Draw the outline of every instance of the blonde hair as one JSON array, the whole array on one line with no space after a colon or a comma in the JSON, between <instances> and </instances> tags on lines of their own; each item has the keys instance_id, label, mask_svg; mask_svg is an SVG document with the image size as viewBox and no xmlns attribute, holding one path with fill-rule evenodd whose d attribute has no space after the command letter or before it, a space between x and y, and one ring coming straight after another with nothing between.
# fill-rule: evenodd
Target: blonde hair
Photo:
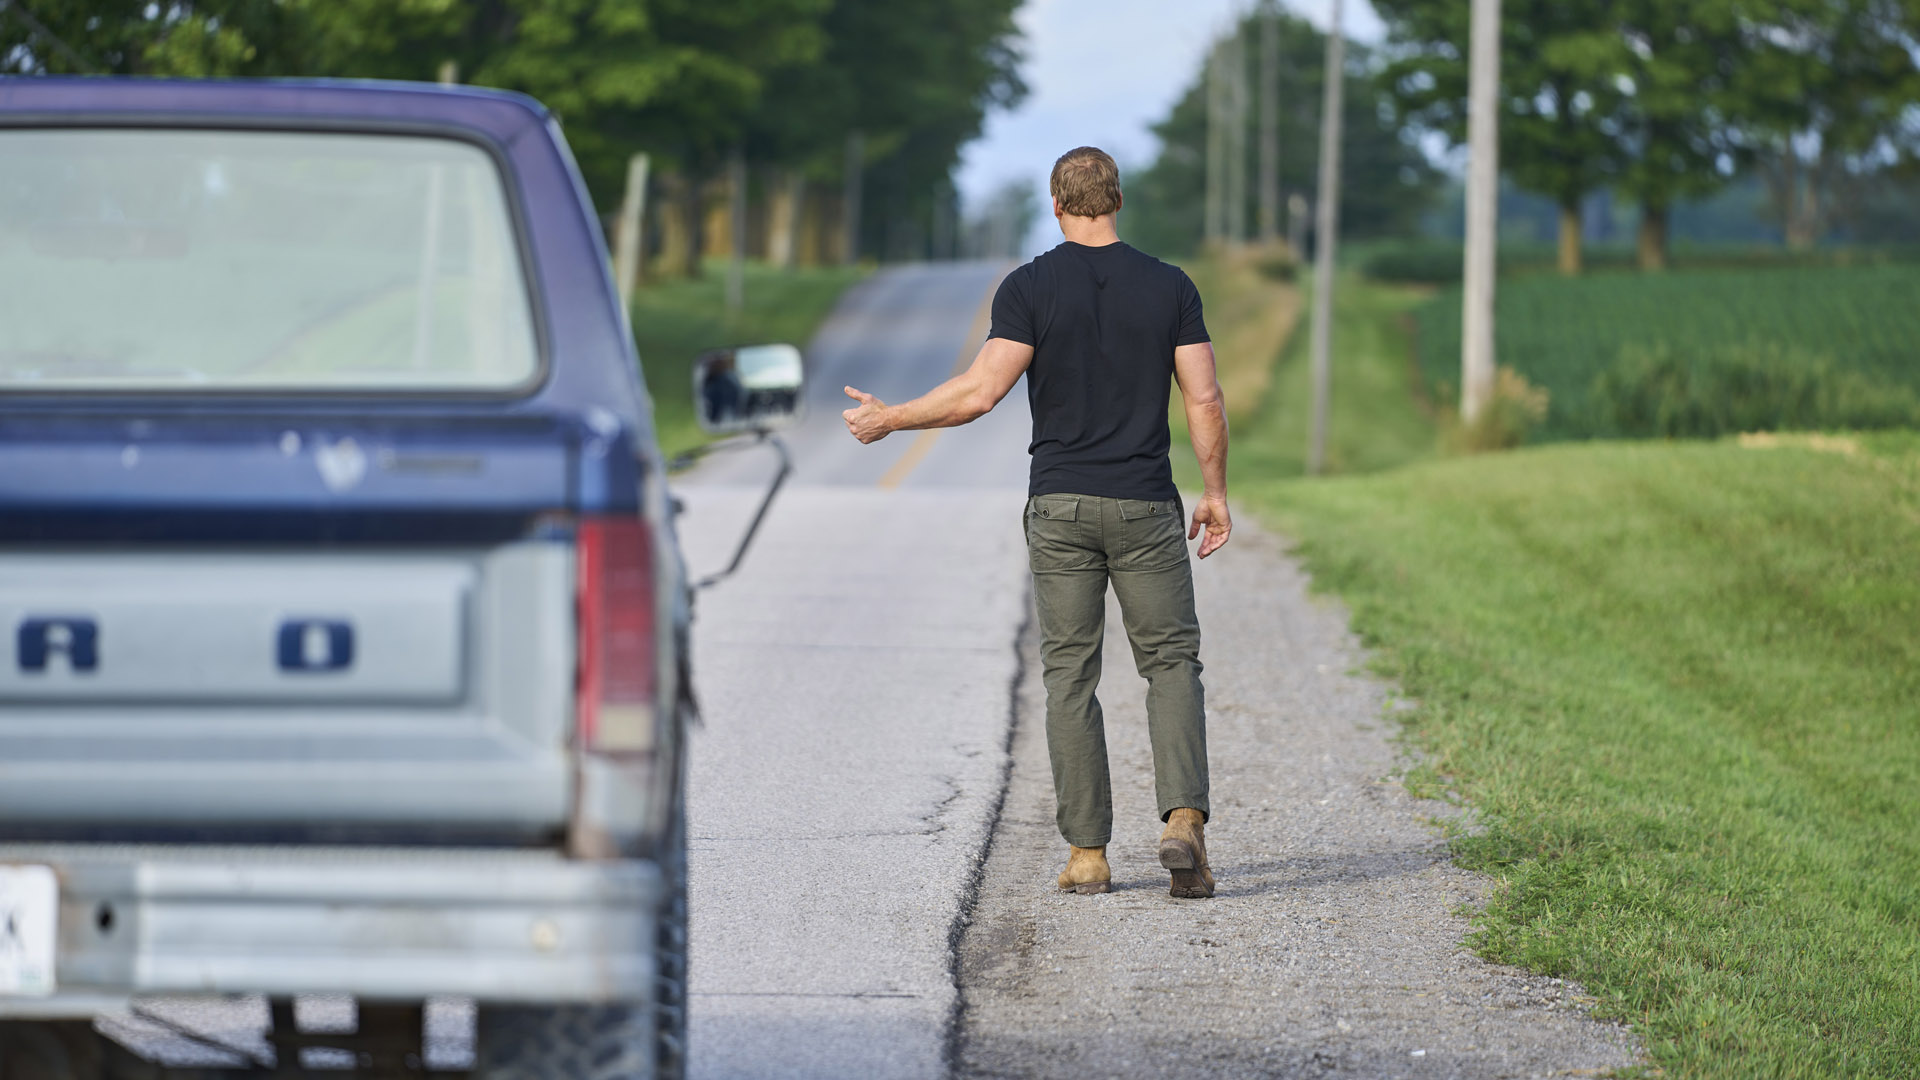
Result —
<instances>
[{"instance_id":1,"label":"blonde hair","mask_svg":"<svg viewBox=\"0 0 1920 1080\"><path fill-rule=\"evenodd\" d=\"M1117 165L1112 157L1097 147L1083 146L1069 151L1057 159L1050 176L1050 190L1063 213L1090 218L1115 213L1121 206L1121 191Z\"/></svg>"}]
</instances>

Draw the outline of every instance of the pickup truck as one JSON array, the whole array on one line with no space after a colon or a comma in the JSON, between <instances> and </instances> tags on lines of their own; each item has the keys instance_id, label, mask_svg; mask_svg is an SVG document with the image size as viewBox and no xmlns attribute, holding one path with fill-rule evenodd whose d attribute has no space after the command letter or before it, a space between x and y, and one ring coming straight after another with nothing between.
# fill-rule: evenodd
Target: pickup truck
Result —
<instances>
[{"instance_id":1,"label":"pickup truck","mask_svg":"<svg viewBox=\"0 0 1920 1080\"><path fill-rule=\"evenodd\" d=\"M0 1078L176 1076L105 1036L92 1018L178 995L246 995L269 1006L269 1049L193 1075L298 1075L303 1052L328 1047L386 1075L423 1074L422 1003L443 997L474 1002L472 1076L497 1079L679 1077L685 1068L687 959L685 774L690 598L648 399L597 221L554 116L516 93L395 83L190 81L0 78ZM294 1023L298 997L351 995L358 1029L317 1034ZM798 352L775 346L760 381L798 373ZM765 413L793 395L759 394Z\"/></svg>"}]
</instances>

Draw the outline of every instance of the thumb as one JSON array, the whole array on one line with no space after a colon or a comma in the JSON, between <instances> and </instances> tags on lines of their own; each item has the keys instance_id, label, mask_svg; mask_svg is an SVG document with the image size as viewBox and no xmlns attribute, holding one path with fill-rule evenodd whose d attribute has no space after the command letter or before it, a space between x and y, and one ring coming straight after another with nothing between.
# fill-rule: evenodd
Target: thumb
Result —
<instances>
[{"instance_id":1,"label":"thumb","mask_svg":"<svg viewBox=\"0 0 1920 1080\"><path fill-rule=\"evenodd\" d=\"M871 403L874 400L872 396L851 386L844 386L843 390L847 396L863 404Z\"/></svg>"}]
</instances>

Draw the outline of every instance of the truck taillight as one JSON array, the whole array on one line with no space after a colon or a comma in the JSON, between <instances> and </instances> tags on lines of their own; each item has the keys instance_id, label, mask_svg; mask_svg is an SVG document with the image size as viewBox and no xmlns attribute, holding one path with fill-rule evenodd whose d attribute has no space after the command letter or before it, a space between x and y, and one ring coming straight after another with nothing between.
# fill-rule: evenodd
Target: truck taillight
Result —
<instances>
[{"instance_id":1,"label":"truck taillight","mask_svg":"<svg viewBox=\"0 0 1920 1080\"><path fill-rule=\"evenodd\" d=\"M654 744L653 713L656 678L654 579L650 532L645 522L637 518L608 517L582 519L577 530L577 569L578 669L576 737L581 748L591 753L614 754L648 751Z\"/></svg>"}]
</instances>

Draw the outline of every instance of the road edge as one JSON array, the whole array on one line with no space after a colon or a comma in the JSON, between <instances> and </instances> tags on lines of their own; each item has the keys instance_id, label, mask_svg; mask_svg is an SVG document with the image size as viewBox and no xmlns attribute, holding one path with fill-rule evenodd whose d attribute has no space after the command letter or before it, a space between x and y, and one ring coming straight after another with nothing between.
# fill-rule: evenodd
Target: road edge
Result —
<instances>
[{"instance_id":1,"label":"road edge","mask_svg":"<svg viewBox=\"0 0 1920 1080\"><path fill-rule=\"evenodd\" d=\"M1023 613L1012 642L1014 665L1008 681L1007 722L1000 745L1001 765L989 805L982 838L976 850L970 854L967 872L947 937L947 974L954 990L944 1022L941 1043L942 1073L951 1080L960 1076L965 1035L966 991L961 978L962 948L982 892L988 860L994 846L1010 788L1014 765L1013 745L1022 723L1022 689L1028 678L1028 655L1034 646L1036 630L1030 575L1022 590Z\"/></svg>"}]
</instances>

